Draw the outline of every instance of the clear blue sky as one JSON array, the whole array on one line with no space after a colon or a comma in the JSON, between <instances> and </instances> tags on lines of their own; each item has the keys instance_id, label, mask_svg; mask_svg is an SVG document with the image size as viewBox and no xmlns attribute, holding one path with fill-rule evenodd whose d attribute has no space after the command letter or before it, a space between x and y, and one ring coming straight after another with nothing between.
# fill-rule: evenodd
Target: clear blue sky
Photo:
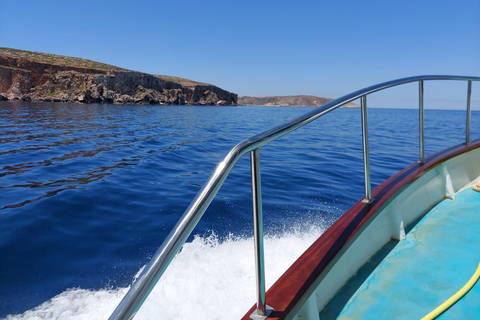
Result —
<instances>
[{"instance_id":1,"label":"clear blue sky","mask_svg":"<svg viewBox=\"0 0 480 320\"><path fill-rule=\"evenodd\" d=\"M295 1L272 0L214 1L210 0L156 1L38 1L0 0L0 46L86 58L144 72L177 76L214 84L239 94L256 96L308 94L334 98L372 84L401 77L424 74L480 75L480 0L324 1L299 0ZM397 99L390 107L414 107L415 96L400 90L392 93ZM441 86L426 84L426 95L434 91L445 95L445 89ZM466 89L462 83L455 91L452 101L462 98ZM474 84L474 104L480 102L480 84ZM439 109L450 106L438 104Z\"/></svg>"}]
</instances>

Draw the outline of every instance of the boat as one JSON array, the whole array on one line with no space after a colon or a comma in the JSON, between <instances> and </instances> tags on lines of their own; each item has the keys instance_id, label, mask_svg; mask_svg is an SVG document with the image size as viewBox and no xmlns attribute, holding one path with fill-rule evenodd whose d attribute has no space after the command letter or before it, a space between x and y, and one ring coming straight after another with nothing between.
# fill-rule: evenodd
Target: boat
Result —
<instances>
[{"instance_id":1,"label":"boat","mask_svg":"<svg viewBox=\"0 0 480 320\"><path fill-rule=\"evenodd\" d=\"M476 266L471 260L478 262L480 243L479 229L480 195L470 188L480 182L480 139L470 140L472 82L480 81L480 77L439 75L425 75L388 81L359 90L329 102L303 115L235 145L218 164L167 238L144 269L109 319L132 319L192 231L239 159L250 154L256 273L256 303L241 319L372 319L421 318L436 309L437 316L452 306L441 303L456 293L446 279L435 278L436 270L447 270L449 277L455 279L453 287L463 280L468 273L474 274ZM260 153L261 147L357 99L361 102L362 137L365 181L365 197L348 210L303 253L266 293L263 249L263 228ZM372 93L410 83L418 83L419 97L419 160L371 190L367 106L367 97ZM466 129L464 142L426 157L424 150L424 81L462 81L467 83ZM480 289L471 290L451 318L478 316L480 312ZM438 240L455 238L458 246L441 251L447 246ZM453 300L457 301L471 289L467 288ZM472 293L474 302L462 303ZM465 279L469 284L475 283L476 271L474 277ZM447 215L439 219L438 208ZM404 270L410 277L406 278L397 270ZM442 311L437 310L439 300Z\"/></svg>"}]
</instances>

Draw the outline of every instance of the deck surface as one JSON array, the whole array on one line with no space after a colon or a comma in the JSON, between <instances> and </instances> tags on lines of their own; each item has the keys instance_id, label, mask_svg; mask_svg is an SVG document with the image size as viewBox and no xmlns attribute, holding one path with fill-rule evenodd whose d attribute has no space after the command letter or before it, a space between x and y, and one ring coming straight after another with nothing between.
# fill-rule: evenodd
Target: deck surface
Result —
<instances>
[{"instance_id":1,"label":"deck surface","mask_svg":"<svg viewBox=\"0 0 480 320\"><path fill-rule=\"evenodd\" d=\"M480 261L480 193L468 188L456 194L455 200L444 200L434 207L415 225L401 242L391 242L364 266L332 300L320 314L320 319L420 319L461 289L474 273ZM480 282L479 280L469 293L437 319L480 319ZM384 260L375 268L379 260Z\"/></svg>"}]
</instances>

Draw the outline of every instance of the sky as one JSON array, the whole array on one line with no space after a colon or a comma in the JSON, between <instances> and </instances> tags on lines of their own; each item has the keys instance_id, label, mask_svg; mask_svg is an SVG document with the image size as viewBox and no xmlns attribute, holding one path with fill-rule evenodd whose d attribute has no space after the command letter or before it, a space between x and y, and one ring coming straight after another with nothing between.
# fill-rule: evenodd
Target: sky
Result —
<instances>
[{"instance_id":1,"label":"sky","mask_svg":"<svg viewBox=\"0 0 480 320\"><path fill-rule=\"evenodd\" d=\"M441 0L323 1L245 0L121 1L99 0L63 1L0 0L0 46L85 58L148 73L177 76L213 84L243 96L295 95L302 94L336 98L353 91L384 81L416 75L435 74L480 76L480 0ZM452 90L443 83L425 83L426 108L466 108L466 83L454 83ZM413 86L392 90L390 99L385 99L383 93L372 99L374 107L398 107L415 108L418 104L418 88ZM480 109L480 83L473 83L473 109Z\"/></svg>"}]
</instances>

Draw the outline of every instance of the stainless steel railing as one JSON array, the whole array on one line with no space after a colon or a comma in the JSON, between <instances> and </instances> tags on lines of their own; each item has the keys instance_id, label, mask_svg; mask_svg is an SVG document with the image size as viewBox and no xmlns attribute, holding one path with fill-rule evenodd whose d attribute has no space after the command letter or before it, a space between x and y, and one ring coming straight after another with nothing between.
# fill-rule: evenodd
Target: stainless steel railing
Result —
<instances>
[{"instance_id":1,"label":"stainless steel railing","mask_svg":"<svg viewBox=\"0 0 480 320\"><path fill-rule=\"evenodd\" d=\"M433 75L403 78L382 83L359 90L327 103L299 117L243 141L234 146L218 164L213 172L205 183L161 246L117 307L109 319L132 319L166 269L171 261L184 243L210 204L238 160L247 153L251 153L252 196L254 220L254 234L257 286L257 309L251 316L252 319L264 319L272 309L266 305L265 296L265 275L263 249L263 232L262 199L260 175L260 147L287 134L292 131L344 105L357 99L361 99L363 145L365 184L365 198L363 202L369 204L374 201L371 196L370 169L367 114L367 95L388 88L414 82L419 82L419 164L425 163L424 148L424 130L423 85L424 81L437 80L462 80L468 82L467 99L466 132L465 144L470 142L471 96L472 81L480 81L480 77Z\"/></svg>"}]
</instances>

